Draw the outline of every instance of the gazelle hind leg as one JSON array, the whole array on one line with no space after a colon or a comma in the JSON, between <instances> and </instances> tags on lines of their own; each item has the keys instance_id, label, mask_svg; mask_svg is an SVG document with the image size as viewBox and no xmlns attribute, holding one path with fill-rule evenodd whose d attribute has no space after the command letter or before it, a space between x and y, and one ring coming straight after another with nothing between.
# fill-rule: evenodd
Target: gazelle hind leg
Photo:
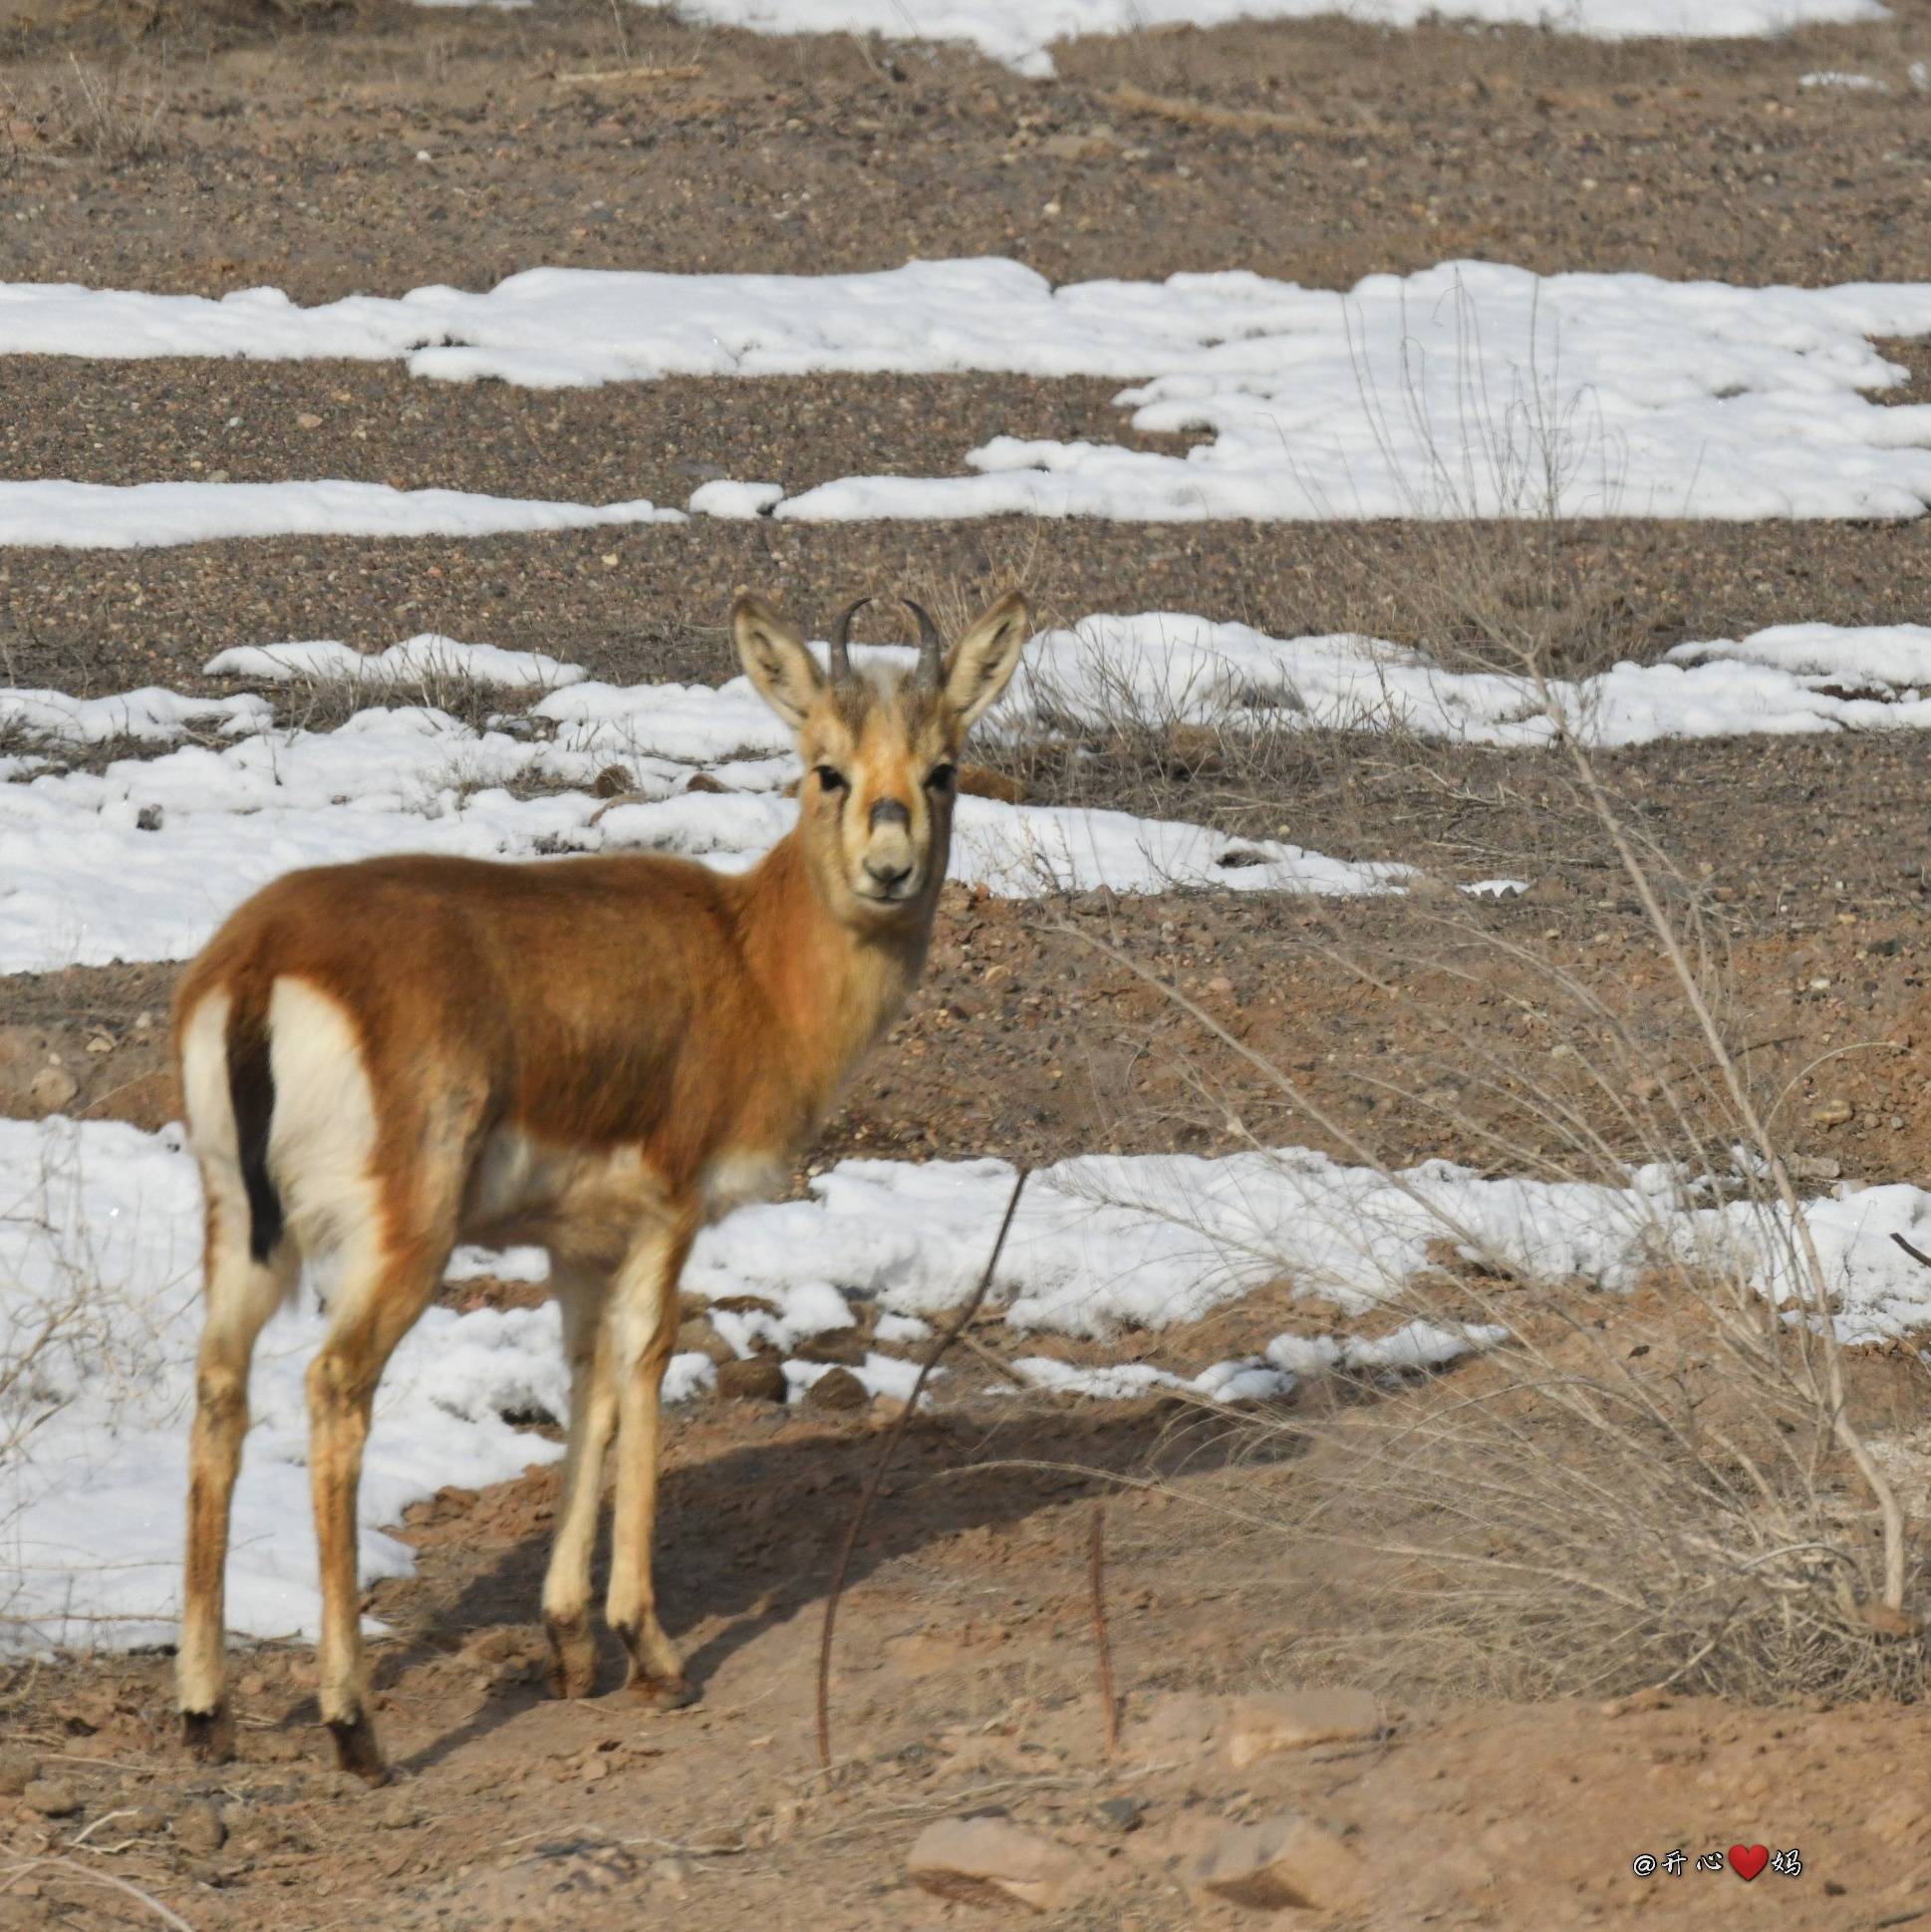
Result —
<instances>
[{"instance_id":1,"label":"gazelle hind leg","mask_svg":"<svg viewBox=\"0 0 1931 1932\"><path fill-rule=\"evenodd\" d=\"M318 1661L320 1714L332 1734L340 1767L377 1784L388 1777L375 1731L362 1639L357 1554L357 1503L363 1460L379 1380L396 1347L426 1306L443 1272L453 1241L414 1241L350 1256L339 1280L334 1322L307 1375L311 1431L310 1472L323 1602Z\"/></svg>"},{"instance_id":2,"label":"gazelle hind leg","mask_svg":"<svg viewBox=\"0 0 1931 1932\"><path fill-rule=\"evenodd\" d=\"M606 1453L616 1427L616 1390L612 1379L606 1281L556 1261L554 1275L571 1378L569 1440L555 1539L543 1589L543 1620L550 1651L549 1686L556 1697L586 1697L595 1686L596 1646L588 1615L592 1561Z\"/></svg>"},{"instance_id":3,"label":"gazelle hind leg","mask_svg":"<svg viewBox=\"0 0 1931 1932\"><path fill-rule=\"evenodd\" d=\"M614 1280L609 1321L618 1415L618 1464L607 1617L630 1653L630 1685L658 1705L673 1706L690 1701L681 1658L662 1629L656 1613L652 1562L660 1449L660 1388L675 1339L676 1286L694 1233L688 1222L654 1228L637 1242Z\"/></svg>"},{"instance_id":4,"label":"gazelle hind leg","mask_svg":"<svg viewBox=\"0 0 1931 1932\"><path fill-rule=\"evenodd\" d=\"M191 1434L182 1617L176 1663L177 1697L185 1746L204 1762L225 1763L233 1754L233 1727L224 1685L225 1573L232 1496L249 1419L247 1397L250 1363L259 1332L292 1285L300 1260L291 1242L284 1241L266 1262L255 1262L249 1251L249 1213L236 1175L231 1189L205 1173L205 1315L197 1366L195 1415Z\"/></svg>"}]
</instances>

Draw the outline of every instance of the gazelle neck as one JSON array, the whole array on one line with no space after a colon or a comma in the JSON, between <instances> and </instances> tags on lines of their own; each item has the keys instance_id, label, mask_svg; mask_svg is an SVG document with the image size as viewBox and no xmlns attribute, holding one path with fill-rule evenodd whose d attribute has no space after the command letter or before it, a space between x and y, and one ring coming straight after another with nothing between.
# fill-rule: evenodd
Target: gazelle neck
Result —
<instances>
[{"instance_id":1,"label":"gazelle neck","mask_svg":"<svg viewBox=\"0 0 1931 1932\"><path fill-rule=\"evenodd\" d=\"M923 971L937 905L937 880L908 908L905 919L863 931L834 914L815 885L802 839L794 829L740 883L740 932L745 962L770 1001L807 1115L804 1130L817 1123L859 1057L898 1014Z\"/></svg>"}]
</instances>

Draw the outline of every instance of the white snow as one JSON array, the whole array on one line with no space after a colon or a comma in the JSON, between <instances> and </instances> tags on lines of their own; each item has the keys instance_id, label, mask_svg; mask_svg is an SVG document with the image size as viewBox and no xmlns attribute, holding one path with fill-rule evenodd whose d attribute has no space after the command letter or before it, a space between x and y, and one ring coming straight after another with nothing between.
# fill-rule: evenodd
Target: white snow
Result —
<instances>
[{"instance_id":1,"label":"white snow","mask_svg":"<svg viewBox=\"0 0 1931 1932\"><path fill-rule=\"evenodd\" d=\"M301 310L275 290L247 290L219 300L40 284L0 284L0 353L404 358L418 376L556 387L681 375L745 376L831 371L1114 376L1137 384L1119 397L1141 431L1204 431L1211 438L1183 452L1027 438L1023 422L964 457L974 475L840 478L771 504L768 484L705 484L698 507L819 520L1029 514L1162 520L1536 514L1741 517L1911 517L1931 499L1931 405L1877 406L1862 393L1898 386L1908 373L1878 355L1872 339L1931 335L1931 283L1750 288L1623 274L1540 275L1495 263L1451 262L1404 277L1372 275L1344 295L1232 271L1057 287L1017 262L989 257L820 278L531 269L482 294L439 287ZM204 536L213 517L244 518L242 491L378 490L340 516L400 531L401 510L373 485L138 485L194 492L173 521ZM35 527L61 529L102 513L94 500L33 496ZM462 528L539 510L469 497L437 513ZM545 516L659 521L680 511L547 505ZM322 503L281 497L273 514L317 528ZM62 483L7 485L35 492L85 489Z\"/></svg>"},{"instance_id":2,"label":"white snow","mask_svg":"<svg viewBox=\"0 0 1931 1932\"><path fill-rule=\"evenodd\" d=\"M735 482L727 480L714 480L703 484L691 494L687 508L693 514L705 514L724 519L747 520L768 513L785 494L781 485L762 482Z\"/></svg>"},{"instance_id":3,"label":"white snow","mask_svg":"<svg viewBox=\"0 0 1931 1932\"><path fill-rule=\"evenodd\" d=\"M1888 92L1883 83L1871 76L1861 73L1836 70L1815 70L1799 76L1798 87L1805 89L1819 89L1858 92L1872 91Z\"/></svg>"},{"instance_id":4,"label":"white snow","mask_svg":"<svg viewBox=\"0 0 1931 1932\"><path fill-rule=\"evenodd\" d=\"M1103 1338L1193 1319L1264 1282L1284 1280L1360 1316L1389 1307L1444 1236L1528 1277L1582 1276L1611 1291L1633 1287L1665 1254L1741 1272L1793 1316L1791 1235L1782 1212L1747 1203L1701 1207L1662 1169L1632 1171L1625 1187L1487 1177L1438 1160L1391 1177L1294 1149L1222 1158L1080 1156L1033 1174L995 1273L991 1303L1014 1329ZM177 1131L58 1120L0 1126L0 1358L79 1288L78 1317L30 1378L0 1398L0 1437L38 1423L0 1467L0 1640L12 1646L166 1641L175 1611L197 1313L200 1223L197 1184ZM1014 1177L1001 1160L925 1163L845 1161L814 1180L809 1201L746 1208L699 1237L684 1285L708 1297L751 1295L769 1303L768 1323L791 1339L849 1324L851 1298L870 1297L901 1320L957 1307L976 1284ZM553 1307L429 1312L400 1348L384 1380L364 1478L360 1560L365 1578L406 1572L409 1550L377 1527L443 1485L500 1482L559 1452L504 1417L562 1413L568 1390ZM305 1293L265 1330L250 1391L254 1418L237 1495L228 1619L248 1635L313 1634L317 1605L306 1480L304 1365L323 1328ZM1281 1334L1258 1356L1219 1364L1188 1382L1144 1363L1079 1370L1028 1356L1017 1371L1033 1386L1114 1395L1173 1385L1232 1400L1273 1394L1330 1366L1393 1372L1430 1367L1503 1339L1497 1329L1409 1320L1379 1337ZM1931 1276L1888 1241L1892 1231L1931 1245L1931 1192L1900 1185L1841 1192L1806 1207L1846 1341L1912 1336L1931 1321ZM909 1395L917 1364L874 1351L858 1373L869 1391ZM666 1393L680 1401L712 1383L712 1365L692 1352L674 1357ZM468 1254L462 1271L534 1272L527 1262ZM823 1366L789 1362L786 1379L801 1389Z\"/></svg>"},{"instance_id":5,"label":"white snow","mask_svg":"<svg viewBox=\"0 0 1931 1932\"><path fill-rule=\"evenodd\" d=\"M492 497L444 489L398 490L386 484L338 480L257 483L165 481L113 485L44 479L0 482L0 545L117 549L171 546L233 538L291 536L455 537L684 520L683 513L640 500L600 506Z\"/></svg>"},{"instance_id":6,"label":"white snow","mask_svg":"<svg viewBox=\"0 0 1931 1932\"><path fill-rule=\"evenodd\" d=\"M468 680L546 691L514 728L475 729L432 707L369 708L330 733L273 727L263 698L196 699L154 690L80 701L47 691L0 691L0 721L34 737L86 741L121 732L157 739L195 729L226 739L114 762L101 773L15 767L0 790L0 972L190 956L245 894L290 868L410 850L520 858L550 851L658 849L737 870L753 862L795 822L787 734L740 676L721 686L608 686L552 658L423 636L367 659L333 643L252 647L220 654L210 668L273 680L368 669L373 679ZM1446 672L1424 653L1357 636L1275 640L1246 626L1155 613L1090 619L1031 643L997 728L1024 731L1130 713L1217 725L1388 729L1499 746L1545 745L1563 723L1597 745L1632 745L1660 738L1931 727L1931 628L1798 625L1677 647L1664 661L1537 689L1527 678ZM1400 890L1408 870L1117 813L965 797L959 802L951 877L1014 898L1054 891L1282 890L1344 896ZM643 801L601 806L590 787L612 762L629 772ZM519 799L507 787L530 777L570 788ZM719 794L685 789L699 770L727 788ZM1470 889L1502 896L1522 882L1489 879ZM888 646L866 656L909 663L911 653Z\"/></svg>"},{"instance_id":7,"label":"white snow","mask_svg":"<svg viewBox=\"0 0 1931 1932\"><path fill-rule=\"evenodd\" d=\"M1567 730L1600 747L1623 746L1671 738L1931 727L1931 626L1783 625L1734 640L1685 643L1650 665L1623 663L1593 678L1537 685L1527 676L1447 672L1426 652L1354 635L1275 639L1249 628L1170 612L1096 617L1031 641L1000 718L1055 718L1094 725L1119 714L1232 728L1263 721L1280 728L1401 729L1430 738L1517 747L1551 742L1558 716Z\"/></svg>"},{"instance_id":8,"label":"white snow","mask_svg":"<svg viewBox=\"0 0 1931 1932\"><path fill-rule=\"evenodd\" d=\"M124 1645L172 1640L185 1504L185 1463L198 1325L199 1186L174 1130L152 1137L121 1123L0 1123L0 1360L81 1282L87 1290L79 1323L27 1386L0 1398L0 1438L39 1415L46 1418L0 1469L0 1645ZM565 1413L568 1389L554 1305L532 1310L429 1311L399 1349L385 1377L365 1463L359 1555L365 1579L407 1573L410 1550L377 1527L446 1483L470 1487L508 1479L562 1451L503 1422L505 1412ZM309 1517L304 1371L323 1324L306 1300L271 1321L257 1352L250 1398L254 1420L236 1498L228 1599L229 1626L252 1636L314 1635L319 1608Z\"/></svg>"},{"instance_id":9,"label":"white snow","mask_svg":"<svg viewBox=\"0 0 1931 1932\"><path fill-rule=\"evenodd\" d=\"M174 741L194 730L222 732L265 728L273 715L267 701L252 693L217 699L186 695L154 686L99 698L77 698L56 690L0 689L0 733L14 732L44 743L93 744L122 737L158 742Z\"/></svg>"},{"instance_id":10,"label":"white snow","mask_svg":"<svg viewBox=\"0 0 1931 1932\"><path fill-rule=\"evenodd\" d=\"M154 757L117 759L103 771L43 771L0 786L0 972L189 957L247 894L289 869L408 850L512 858L559 851L658 850L739 871L755 861L795 823L796 806L779 788L795 771L794 757L774 755L786 735L741 677L723 688L563 686L533 706L534 728L475 730L438 708L367 708L333 731L267 728L259 707L218 713L255 730L217 748L193 743ZM1204 887L1345 895L1398 890L1407 868L1333 859L1276 841L1241 841L1186 824L969 797L959 800L950 877L1008 896L1099 887L1148 892ZM605 806L590 792L594 779L612 761L628 768L647 802ZM523 678L551 661L457 660L452 673ZM506 787L531 776L574 788L518 798ZM734 788L721 794L684 791L698 768ZM330 651L313 646L307 666L339 664ZM435 655L416 651L403 661L419 669ZM554 742L528 734L555 725Z\"/></svg>"},{"instance_id":11,"label":"white snow","mask_svg":"<svg viewBox=\"0 0 1931 1932\"><path fill-rule=\"evenodd\" d=\"M1644 37L1733 38L1778 35L1807 23L1872 21L1887 17L1878 0L672 0L671 10L686 20L775 34L872 33L903 42L963 42L1032 78L1050 77L1055 70L1048 50L1055 41L1087 35L1122 35L1175 24L1209 28L1239 19L1289 20L1338 14L1371 26L1406 28L1434 18L1490 25L1521 24L1604 41Z\"/></svg>"},{"instance_id":12,"label":"white snow","mask_svg":"<svg viewBox=\"0 0 1931 1932\"><path fill-rule=\"evenodd\" d=\"M1162 285L1113 285L1113 311L1178 329L1196 315L1199 333L1182 358L1117 398L1140 431L1212 433L1183 453L1001 435L965 456L978 476L845 478L785 499L772 514L814 520L1025 514L1166 520L1482 516L1842 517L1919 515L1931 496L1931 405L1885 409L1859 393L1893 386L1903 373L1873 350L1881 316L1907 337L1931 333L1931 285L1855 285L1817 291L1667 282L1643 275L1537 275L1502 265L1461 261L1403 277L1371 275L1342 297L1236 273L1176 277ZM1104 284L1061 289L1054 301L1079 313Z\"/></svg>"},{"instance_id":13,"label":"white snow","mask_svg":"<svg viewBox=\"0 0 1931 1932\"><path fill-rule=\"evenodd\" d=\"M344 679L375 685L457 682L488 689L545 690L578 683L587 676L583 668L542 654L458 642L438 634L424 632L373 654L333 641L235 647L219 653L203 667L205 675L260 679L269 682L313 682Z\"/></svg>"},{"instance_id":14,"label":"white snow","mask_svg":"<svg viewBox=\"0 0 1931 1932\"><path fill-rule=\"evenodd\" d=\"M1384 1306L1430 1263L1429 1244L1448 1236L1475 1254L1531 1278L1582 1277L1613 1291L1631 1289L1664 1256L1746 1272L1776 1302L1790 1302L1794 1279L1788 1226L1781 1212L1742 1201L1718 1209L1695 1205L1664 1170L1634 1170L1626 1187L1487 1177L1439 1160L1388 1177L1301 1149L1225 1156L1079 1156L1036 1171L1026 1185L989 1295L1013 1327L1098 1338L1190 1320L1277 1278L1359 1315ZM711 1297L754 1294L770 1300L774 1322L788 1321L793 1293L822 1295L825 1282L900 1314L931 1315L960 1304L976 1284L1013 1183L1002 1160L919 1163L848 1160L812 1180L809 1201L747 1207L697 1238L684 1286ZM1902 1185L1849 1191L1807 1204L1807 1220L1837 1301L1837 1329L1845 1341L1887 1340L1931 1323L1931 1275L1888 1241L1893 1230L1931 1245L1931 1193ZM1489 1337L1422 1326L1326 1358L1361 1367L1413 1367L1448 1358L1455 1344ZM1301 1374L1315 1366L1289 1337L1268 1353L1276 1367Z\"/></svg>"}]
</instances>

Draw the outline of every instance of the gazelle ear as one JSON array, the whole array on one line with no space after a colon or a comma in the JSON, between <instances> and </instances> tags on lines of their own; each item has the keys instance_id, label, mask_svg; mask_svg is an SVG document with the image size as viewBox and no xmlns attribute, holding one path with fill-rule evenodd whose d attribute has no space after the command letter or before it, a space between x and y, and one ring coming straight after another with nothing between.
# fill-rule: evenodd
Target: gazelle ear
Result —
<instances>
[{"instance_id":1,"label":"gazelle ear","mask_svg":"<svg viewBox=\"0 0 1931 1932\"><path fill-rule=\"evenodd\" d=\"M1002 692L1017 666L1022 647L1030 633L1030 611L1024 595L1015 589L995 601L962 636L945 659L944 693L960 720L962 729L968 729Z\"/></svg>"},{"instance_id":2,"label":"gazelle ear","mask_svg":"<svg viewBox=\"0 0 1931 1932\"><path fill-rule=\"evenodd\" d=\"M734 640L744 671L764 700L794 732L800 729L815 700L825 688L825 679L798 632L763 598L747 593L736 598L731 612Z\"/></svg>"}]
</instances>

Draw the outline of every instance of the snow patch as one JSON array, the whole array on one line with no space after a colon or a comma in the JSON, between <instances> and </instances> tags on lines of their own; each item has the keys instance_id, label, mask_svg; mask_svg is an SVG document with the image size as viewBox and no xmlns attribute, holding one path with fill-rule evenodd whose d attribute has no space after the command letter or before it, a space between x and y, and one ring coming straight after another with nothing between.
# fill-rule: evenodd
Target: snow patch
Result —
<instances>
[{"instance_id":1,"label":"snow patch","mask_svg":"<svg viewBox=\"0 0 1931 1932\"><path fill-rule=\"evenodd\" d=\"M424 632L374 654L334 641L235 647L220 652L203 666L204 675L250 678L279 683L345 679L373 684L450 681L488 689L547 690L578 684L588 676L583 668L543 654L508 650L493 645L461 643L438 634Z\"/></svg>"},{"instance_id":2,"label":"snow patch","mask_svg":"<svg viewBox=\"0 0 1931 1932\"><path fill-rule=\"evenodd\" d=\"M53 285L0 283L0 354L404 358L416 376L565 388L671 376L749 376L837 371L1116 377L1136 384L1117 399L1143 432L1206 431L1210 439L1183 453L1002 434L966 455L966 476L839 478L770 506L768 483L704 485L703 506L817 520L1021 514L1142 519L1513 516L1905 517L1931 501L1931 405L1877 406L1865 393L1899 386L1909 373L1878 355L1874 338L1931 336L1931 283L1750 288L1630 274L1536 274L1498 263L1450 262L1406 276L1370 275L1344 295L1234 271L1059 286L1009 259L931 261L869 274L803 277L530 269L481 294L438 286L300 309L277 290L242 290L220 300ZM12 541L179 541L267 529L555 528L555 520L660 521L683 513L643 506L518 505L363 484L145 484L121 492L68 482L5 485L0 522ZM1788 18L1794 0L1732 0L1750 14ZM1712 19L1715 8L1682 0L1677 17ZM900 23L902 0L878 1Z\"/></svg>"},{"instance_id":3,"label":"snow patch","mask_svg":"<svg viewBox=\"0 0 1931 1932\"><path fill-rule=\"evenodd\" d=\"M1368 25L1407 28L1438 18L1487 25L1525 25L1579 37L1613 41L1644 37L1692 39L1773 36L1808 23L1873 21L1887 17L1878 0L674 0L670 9L686 20L773 34L872 33L897 41L962 42L1029 77L1048 78L1056 71L1048 50L1055 41L1091 35L1117 36L1175 24L1207 29L1239 19L1295 20L1339 12Z\"/></svg>"},{"instance_id":4,"label":"snow patch","mask_svg":"<svg viewBox=\"0 0 1931 1932\"><path fill-rule=\"evenodd\" d=\"M288 536L450 537L684 521L683 513L640 500L600 506L492 497L445 489L399 490L385 484L338 480L238 483L163 481L114 485L47 479L0 482L0 545L116 549L175 546L215 540Z\"/></svg>"}]
</instances>

